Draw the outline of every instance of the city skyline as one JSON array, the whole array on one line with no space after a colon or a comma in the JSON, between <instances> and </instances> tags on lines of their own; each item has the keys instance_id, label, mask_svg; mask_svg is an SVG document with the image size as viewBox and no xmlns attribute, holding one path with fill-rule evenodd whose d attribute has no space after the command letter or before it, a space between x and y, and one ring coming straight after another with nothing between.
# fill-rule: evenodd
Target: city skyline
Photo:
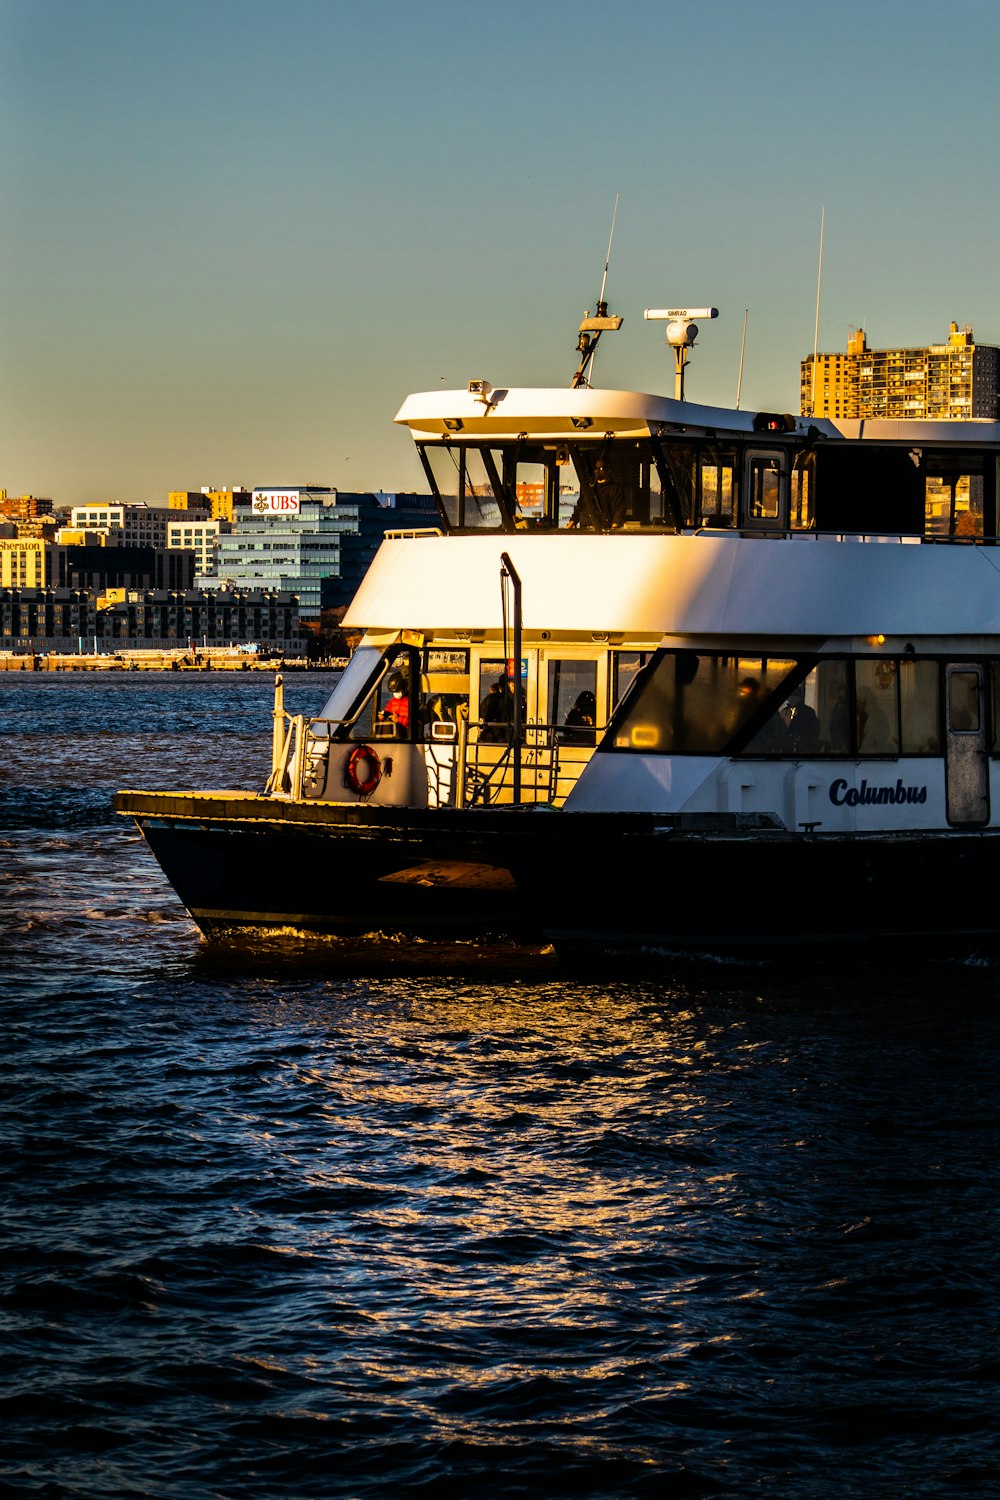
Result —
<instances>
[{"instance_id":1,"label":"city skyline","mask_svg":"<svg viewBox=\"0 0 1000 1500\"><path fill-rule=\"evenodd\" d=\"M973 324L980 343L1000 343L992 256L1000 212L990 190L992 66L1000 19L985 3L845 5L830 13L770 0L753 7L712 0L697 11L626 0L613 15L590 0L538 10L516 0L498 17L444 2L422 17L394 0L374 12L319 0L142 8L111 0L74 8L53 0L0 0L0 184L7 213L2 255L3 399L0 487L73 505L99 499L160 501L172 489L312 482L353 491L426 489L410 439L392 420L407 393L484 378L507 385L570 384L577 323L600 289L613 204L621 194L606 297L625 326L600 344L593 383L672 394L673 366L660 324L643 322L644 306L715 304L721 317L703 328L686 376L690 400L731 405L736 396L745 308L748 318L742 406L797 411L799 362L813 350L821 214L826 224L818 349L841 349L852 327L882 347L933 343L950 321Z\"/></svg>"}]
</instances>

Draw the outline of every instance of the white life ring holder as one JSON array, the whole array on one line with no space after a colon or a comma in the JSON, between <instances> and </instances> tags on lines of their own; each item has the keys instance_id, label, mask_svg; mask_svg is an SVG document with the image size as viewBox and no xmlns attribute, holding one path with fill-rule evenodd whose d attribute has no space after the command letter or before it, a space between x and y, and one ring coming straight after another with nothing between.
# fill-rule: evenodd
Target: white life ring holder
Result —
<instances>
[{"instance_id":1,"label":"white life ring holder","mask_svg":"<svg viewBox=\"0 0 1000 1500\"><path fill-rule=\"evenodd\" d=\"M377 787L382 777L383 771L382 763L373 748L367 744L360 744L353 749L348 757L345 767L344 776L345 785L360 796L370 796ZM367 762L369 774L363 781L359 771L362 762Z\"/></svg>"}]
</instances>

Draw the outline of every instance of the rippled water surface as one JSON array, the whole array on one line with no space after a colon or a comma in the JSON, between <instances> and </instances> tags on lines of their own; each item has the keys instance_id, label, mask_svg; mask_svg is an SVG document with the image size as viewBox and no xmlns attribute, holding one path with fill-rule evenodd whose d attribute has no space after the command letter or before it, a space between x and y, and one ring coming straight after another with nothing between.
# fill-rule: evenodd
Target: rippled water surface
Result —
<instances>
[{"instance_id":1,"label":"rippled water surface","mask_svg":"<svg viewBox=\"0 0 1000 1500\"><path fill-rule=\"evenodd\" d=\"M0 1496L184 1499L346 1496L765 1496L773 1500L999 1495L1000 1257L996 1206L1000 1185L1000 968L980 956L904 969L670 964L644 978L565 976L547 970L397 963L390 949L360 969L322 947L207 948L130 826L110 810L118 786L261 786L269 758L271 681L257 673L230 678L0 674L0 905L3 1044L0 1050ZM329 682L303 675L285 688L290 711L317 711ZM736 900L722 873L713 900Z\"/></svg>"}]
</instances>

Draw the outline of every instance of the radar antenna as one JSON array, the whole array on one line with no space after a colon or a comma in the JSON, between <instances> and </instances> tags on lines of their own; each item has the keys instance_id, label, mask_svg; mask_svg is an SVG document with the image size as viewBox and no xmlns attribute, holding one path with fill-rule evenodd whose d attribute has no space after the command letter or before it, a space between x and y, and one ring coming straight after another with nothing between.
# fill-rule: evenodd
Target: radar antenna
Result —
<instances>
[{"instance_id":1,"label":"radar antenna","mask_svg":"<svg viewBox=\"0 0 1000 1500\"><path fill-rule=\"evenodd\" d=\"M684 373L690 347L694 345L699 329L694 319L706 318L711 319L718 317L718 308L674 308L670 309L646 309L643 316L647 320L662 320L666 322L666 338L675 355L675 399L684 401Z\"/></svg>"},{"instance_id":2,"label":"radar antenna","mask_svg":"<svg viewBox=\"0 0 1000 1500\"><path fill-rule=\"evenodd\" d=\"M595 316L591 317L589 310L585 312L584 317L579 326L577 349L582 358L572 382L572 387L589 386L597 344L603 331L618 331L622 325L624 318L608 314L605 295L615 223L620 194L616 194L605 266Z\"/></svg>"}]
</instances>

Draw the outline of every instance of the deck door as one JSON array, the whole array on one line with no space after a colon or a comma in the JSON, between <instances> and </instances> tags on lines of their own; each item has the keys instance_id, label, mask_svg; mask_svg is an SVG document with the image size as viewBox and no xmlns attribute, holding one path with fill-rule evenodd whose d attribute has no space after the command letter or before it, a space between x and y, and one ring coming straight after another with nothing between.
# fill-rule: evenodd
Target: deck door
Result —
<instances>
[{"instance_id":1,"label":"deck door","mask_svg":"<svg viewBox=\"0 0 1000 1500\"><path fill-rule=\"evenodd\" d=\"M984 680L984 668L976 664L950 664L946 669L946 789L948 822L953 826L976 827L988 823L990 814Z\"/></svg>"}]
</instances>

